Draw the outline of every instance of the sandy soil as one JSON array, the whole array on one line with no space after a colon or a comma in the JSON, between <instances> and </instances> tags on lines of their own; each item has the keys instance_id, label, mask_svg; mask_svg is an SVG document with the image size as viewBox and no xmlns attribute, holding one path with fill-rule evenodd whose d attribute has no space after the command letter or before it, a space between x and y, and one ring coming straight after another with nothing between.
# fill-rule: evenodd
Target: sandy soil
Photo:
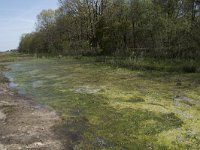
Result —
<instances>
[{"instance_id":1,"label":"sandy soil","mask_svg":"<svg viewBox=\"0 0 200 150\"><path fill-rule=\"evenodd\" d=\"M55 128L61 123L61 120L57 114L50 108L46 106L42 106L33 101L33 100L22 97L11 91L8 86L8 82L5 79L2 74L2 70L0 67L0 150L65 150L70 149L66 147L66 141L62 140L61 137L62 135L55 132Z\"/></svg>"}]
</instances>

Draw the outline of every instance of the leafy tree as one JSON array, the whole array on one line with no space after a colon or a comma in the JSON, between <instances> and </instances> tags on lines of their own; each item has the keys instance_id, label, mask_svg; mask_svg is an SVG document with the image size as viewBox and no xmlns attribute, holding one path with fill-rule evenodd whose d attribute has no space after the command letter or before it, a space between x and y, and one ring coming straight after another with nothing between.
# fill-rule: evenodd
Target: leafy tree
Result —
<instances>
[{"instance_id":1,"label":"leafy tree","mask_svg":"<svg viewBox=\"0 0 200 150\"><path fill-rule=\"evenodd\" d=\"M22 36L19 46L19 50L22 52L31 53L45 53L51 55L67 54L74 55L94 55L98 54L127 56L140 55L148 57L178 58L185 57L192 58L200 56L200 33L200 29L199 25L200 21L200 0L117 0L59 0L59 7L55 10L44 10L37 16L36 31Z\"/></svg>"}]
</instances>

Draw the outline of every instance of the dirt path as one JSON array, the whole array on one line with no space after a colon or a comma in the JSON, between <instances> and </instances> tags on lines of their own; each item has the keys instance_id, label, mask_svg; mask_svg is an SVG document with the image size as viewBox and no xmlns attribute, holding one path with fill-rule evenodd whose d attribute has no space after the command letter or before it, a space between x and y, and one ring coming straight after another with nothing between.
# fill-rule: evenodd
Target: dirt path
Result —
<instances>
[{"instance_id":1,"label":"dirt path","mask_svg":"<svg viewBox=\"0 0 200 150\"><path fill-rule=\"evenodd\" d=\"M4 78L3 79L1 68L0 69L0 150L62 150L62 149L66 150L69 148L64 147L64 142L60 140L59 136L54 132L54 128L61 123L61 119L59 117L54 111L49 108L39 105L29 99L24 98L19 96L8 88L8 84Z\"/></svg>"}]
</instances>

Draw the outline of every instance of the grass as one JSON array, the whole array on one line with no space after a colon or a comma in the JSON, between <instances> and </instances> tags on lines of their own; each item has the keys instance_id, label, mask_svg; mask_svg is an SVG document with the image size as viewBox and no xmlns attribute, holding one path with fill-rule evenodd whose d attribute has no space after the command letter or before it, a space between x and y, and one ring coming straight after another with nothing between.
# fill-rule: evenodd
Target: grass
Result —
<instances>
[{"instance_id":1,"label":"grass","mask_svg":"<svg viewBox=\"0 0 200 150\"><path fill-rule=\"evenodd\" d=\"M188 74L173 72L139 70L135 69L131 70L123 68L117 68L110 65L103 65L95 60L87 58L79 60L71 58L65 58L61 59L35 59L17 62L10 64L8 68L11 69L5 75L18 84L17 90L35 99L41 103L49 105L57 111L61 116L63 120L63 124L55 130L66 133L66 138L70 141L73 148L78 149L143 149L198 149L200 146L200 116L199 112L200 104L200 84L199 73L188 73ZM193 100L192 103L172 100L177 95L187 97ZM181 81L181 85L176 83Z\"/></svg>"},{"instance_id":2,"label":"grass","mask_svg":"<svg viewBox=\"0 0 200 150\"><path fill-rule=\"evenodd\" d=\"M4 63L12 62L26 59L30 58L30 56L25 54L21 54L13 52L0 52L0 62L1 64Z\"/></svg>"},{"instance_id":3,"label":"grass","mask_svg":"<svg viewBox=\"0 0 200 150\"><path fill-rule=\"evenodd\" d=\"M91 60L109 65L113 67L120 68L126 68L132 70L151 71L157 71L174 72L187 73L191 73L200 72L200 62L196 60L175 59L163 59L145 58L130 58L110 57L100 56L98 57L89 57L91 58L83 57L74 57L77 59Z\"/></svg>"}]
</instances>

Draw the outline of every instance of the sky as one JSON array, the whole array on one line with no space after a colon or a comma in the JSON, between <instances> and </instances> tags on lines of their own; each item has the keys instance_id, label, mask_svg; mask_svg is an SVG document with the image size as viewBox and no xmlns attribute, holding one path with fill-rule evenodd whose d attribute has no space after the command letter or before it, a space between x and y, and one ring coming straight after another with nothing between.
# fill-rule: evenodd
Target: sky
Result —
<instances>
[{"instance_id":1,"label":"sky","mask_svg":"<svg viewBox=\"0 0 200 150\"><path fill-rule=\"evenodd\" d=\"M17 48L18 47L20 38L22 34L27 33L33 32L35 28L36 18L37 14L38 14L44 9L56 9L58 5L58 0L0 0L0 51L4 51Z\"/></svg>"}]
</instances>

